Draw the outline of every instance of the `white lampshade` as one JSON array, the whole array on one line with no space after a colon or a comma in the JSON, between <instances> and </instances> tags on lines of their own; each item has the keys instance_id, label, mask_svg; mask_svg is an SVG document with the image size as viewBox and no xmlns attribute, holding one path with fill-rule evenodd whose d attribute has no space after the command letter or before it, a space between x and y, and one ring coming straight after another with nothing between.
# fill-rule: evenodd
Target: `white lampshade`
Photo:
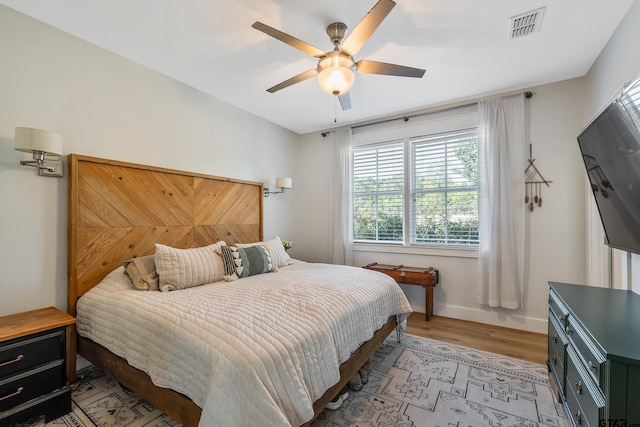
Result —
<instances>
[{"instance_id":1,"label":"white lampshade","mask_svg":"<svg viewBox=\"0 0 640 427\"><path fill-rule=\"evenodd\" d=\"M278 188L284 188L291 189L292 187L292 178L288 177L277 177L276 180L276 185L274 185Z\"/></svg>"},{"instance_id":2,"label":"white lampshade","mask_svg":"<svg viewBox=\"0 0 640 427\"><path fill-rule=\"evenodd\" d=\"M17 127L15 129L14 149L20 151L31 153L38 151L46 153L50 155L58 156L62 155L63 149L63 140L62 136L56 133L33 128Z\"/></svg>"},{"instance_id":3,"label":"white lampshade","mask_svg":"<svg viewBox=\"0 0 640 427\"><path fill-rule=\"evenodd\" d=\"M317 69L319 73L317 78L322 89L329 94L336 95L344 94L350 89L354 82L355 76L351 68L355 65L353 61L350 57L343 56L337 51L333 51L324 58L319 61Z\"/></svg>"}]
</instances>

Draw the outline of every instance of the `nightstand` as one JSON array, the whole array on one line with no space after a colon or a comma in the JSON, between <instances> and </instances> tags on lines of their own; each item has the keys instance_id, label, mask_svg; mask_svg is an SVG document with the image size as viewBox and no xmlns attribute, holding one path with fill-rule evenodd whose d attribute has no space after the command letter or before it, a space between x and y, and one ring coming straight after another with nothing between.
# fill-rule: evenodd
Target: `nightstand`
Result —
<instances>
[{"instance_id":1,"label":"nightstand","mask_svg":"<svg viewBox=\"0 0 640 427\"><path fill-rule=\"evenodd\" d=\"M22 422L44 414L46 423L71 411L71 390L67 383L67 346L70 328L75 322L75 318L53 307L0 317L0 425L10 425L16 422Z\"/></svg>"},{"instance_id":2,"label":"nightstand","mask_svg":"<svg viewBox=\"0 0 640 427\"><path fill-rule=\"evenodd\" d=\"M398 283L421 286L425 288L425 320L428 322L433 315L433 289L439 281L439 271L432 267L425 268L419 267L406 267L402 265L391 265L372 263L362 267L364 268L378 271L388 275L394 279Z\"/></svg>"}]
</instances>

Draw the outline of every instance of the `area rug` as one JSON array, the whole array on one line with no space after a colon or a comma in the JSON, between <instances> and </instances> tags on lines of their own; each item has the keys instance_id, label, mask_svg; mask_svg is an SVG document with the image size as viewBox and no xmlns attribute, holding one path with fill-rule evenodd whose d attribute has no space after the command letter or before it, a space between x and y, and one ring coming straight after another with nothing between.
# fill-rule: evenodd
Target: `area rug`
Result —
<instances>
[{"instance_id":1,"label":"area rug","mask_svg":"<svg viewBox=\"0 0 640 427\"><path fill-rule=\"evenodd\" d=\"M380 347L370 361L368 381L360 391L349 390L349 396L337 411L324 410L314 422L312 427L423 427L538 426L567 427L571 425L561 404L556 403L549 385L546 366L406 334L399 344L394 332ZM107 427L116 426L141 427L182 426L131 392L125 390L95 367L90 367L79 373L82 377L72 385L73 412L47 424L41 419L31 421L23 427L42 426Z\"/></svg>"},{"instance_id":2,"label":"area rug","mask_svg":"<svg viewBox=\"0 0 640 427\"><path fill-rule=\"evenodd\" d=\"M479 427L542 426L565 427L572 426L561 404L557 403L549 384L547 367L499 355L406 334L399 344L393 333L375 353L368 382L361 391L349 392L349 397L337 411L324 410L313 424L314 427L340 427L344 426L371 427L395 426L408 427Z\"/></svg>"}]
</instances>

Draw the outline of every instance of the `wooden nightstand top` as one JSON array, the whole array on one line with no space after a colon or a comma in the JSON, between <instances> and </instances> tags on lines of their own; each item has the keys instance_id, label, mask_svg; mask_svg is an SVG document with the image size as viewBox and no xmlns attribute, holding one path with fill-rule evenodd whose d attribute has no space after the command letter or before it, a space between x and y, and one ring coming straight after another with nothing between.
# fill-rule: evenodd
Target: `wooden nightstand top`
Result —
<instances>
[{"instance_id":1,"label":"wooden nightstand top","mask_svg":"<svg viewBox=\"0 0 640 427\"><path fill-rule=\"evenodd\" d=\"M59 327L71 325L75 323L75 318L53 307L46 308L0 317L0 342Z\"/></svg>"}]
</instances>

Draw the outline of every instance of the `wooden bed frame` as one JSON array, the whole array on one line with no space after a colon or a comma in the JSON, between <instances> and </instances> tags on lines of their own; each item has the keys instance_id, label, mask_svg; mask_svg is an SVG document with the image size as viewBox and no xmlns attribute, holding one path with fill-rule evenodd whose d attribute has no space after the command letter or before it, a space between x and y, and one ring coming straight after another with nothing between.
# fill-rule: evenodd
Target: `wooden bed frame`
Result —
<instances>
[{"instance_id":1,"label":"wooden bed frame","mask_svg":"<svg viewBox=\"0 0 640 427\"><path fill-rule=\"evenodd\" d=\"M128 259L155 253L155 242L180 248L199 247L221 240L230 243L263 241L263 188L261 183L205 175L72 154L68 156L69 172L68 253L68 313L75 316L77 299L94 286L105 276ZM129 365L125 360L92 341L80 337L73 328L69 342L68 378L71 383L76 377L76 351L107 374L187 427L197 426L202 410L187 397L170 389L155 386L145 373ZM367 360L397 325L393 315L384 326L376 332L373 338L365 343L340 367L341 379L314 403L314 419Z\"/></svg>"}]
</instances>

